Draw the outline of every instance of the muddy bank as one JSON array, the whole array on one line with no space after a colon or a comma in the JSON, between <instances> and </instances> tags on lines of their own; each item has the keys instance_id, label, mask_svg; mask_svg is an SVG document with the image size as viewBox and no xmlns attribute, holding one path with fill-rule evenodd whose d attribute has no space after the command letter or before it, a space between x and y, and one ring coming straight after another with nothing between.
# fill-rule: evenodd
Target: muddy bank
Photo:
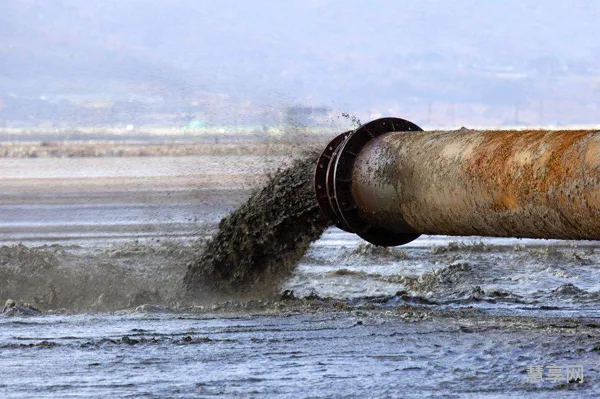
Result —
<instances>
[{"instance_id":1,"label":"muddy bank","mask_svg":"<svg viewBox=\"0 0 600 399\"><path fill-rule=\"evenodd\" d=\"M203 297L212 296L218 293L241 295L267 295L277 291L282 279L289 276L296 264L303 256L312 242L319 238L329 223L320 213L314 196L313 179L314 168L318 157L318 152L310 152L294 162L287 168L272 175L265 187L256 192L241 206L220 222L218 232L210 239L205 248L194 261L190 262L184 282L187 289L194 297Z\"/></svg>"}]
</instances>

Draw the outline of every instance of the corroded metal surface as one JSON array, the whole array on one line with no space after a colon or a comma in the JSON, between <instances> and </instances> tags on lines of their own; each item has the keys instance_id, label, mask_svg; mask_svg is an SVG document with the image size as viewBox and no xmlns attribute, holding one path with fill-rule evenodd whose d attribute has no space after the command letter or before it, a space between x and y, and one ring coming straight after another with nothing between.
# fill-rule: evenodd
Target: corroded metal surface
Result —
<instances>
[{"instance_id":1,"label":"corroded metal surface","mask_svg":"<svg viewBox=\"0 0 600 399\"><path fill-rule=\"evenodd\" d=\"M379 137L366 144L355 159L352 177L352 194L360 209L362 218L374 225L400 233L405 222L419 233L429 234L600 240L600 131L478 131L462 129L458 131L415 132L394 132Z\"/></svg>"}]
</instances>

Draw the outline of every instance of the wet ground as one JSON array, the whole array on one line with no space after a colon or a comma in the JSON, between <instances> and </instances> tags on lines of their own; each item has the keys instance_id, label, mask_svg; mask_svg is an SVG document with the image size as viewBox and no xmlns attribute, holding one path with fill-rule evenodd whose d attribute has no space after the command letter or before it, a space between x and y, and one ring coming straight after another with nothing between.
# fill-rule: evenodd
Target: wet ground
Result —
<instances>
[{"instance_id":1,"label":"wet ground","mask_svg":"<svg viewBox=\"0 0 600 399\"><path fill-rule=\"evenodd\" d=\"M182 300L177 291L188 261L224 215L243 201L266 174L287 161L281 157L239 156L188 156L143 158L0 159L0 272L9 277L0 283L0 300L13 299L20 305L29 304L40 313L16 306L0 317L0 396L5 397L196 397L200 396L283 397L598 397L600 357L600 247L594 242L559 242L532 240L424 237L404 247L387 250L366 245L354 236L331 228L315 243L282 288L282 296L254 300L218 299L196 303ZM541 367L543 381L536 381L535 366ZM583 381L572 371L583 366Z\"/></svg>"}]
</instances>

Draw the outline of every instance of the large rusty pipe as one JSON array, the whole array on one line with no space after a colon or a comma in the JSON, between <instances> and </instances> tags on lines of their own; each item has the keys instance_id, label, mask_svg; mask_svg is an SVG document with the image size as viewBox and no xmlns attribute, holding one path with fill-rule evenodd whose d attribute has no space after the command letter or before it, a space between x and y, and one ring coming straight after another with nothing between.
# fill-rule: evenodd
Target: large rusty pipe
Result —
<instances>
[{"instance_id":1,"label":"large rusty pipe","mask_svg":"<svg viewBox=\"0 0 600 399\"><path fill-rule=\"evenodd\" d=\"M481 131L469 130L424 132L418 126L399 118L383 118L364 125L355 131L338 136L326 149L318 162L315 178L315 189L321 210L340 228L355 233L373 244L388 246L404 244L423 234L589 240L600 240L600 131Z\"/></svg>"}]
</instances>

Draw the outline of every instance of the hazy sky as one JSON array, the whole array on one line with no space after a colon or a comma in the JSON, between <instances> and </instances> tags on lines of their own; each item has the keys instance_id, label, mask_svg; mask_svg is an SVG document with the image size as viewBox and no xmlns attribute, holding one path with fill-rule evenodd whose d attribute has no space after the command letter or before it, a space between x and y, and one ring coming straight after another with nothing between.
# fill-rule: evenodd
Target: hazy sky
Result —
<instances>
[{"instance_id":1,"label":"hazy sky","mask_svg":"<svg viewBox=\"0 0 600 399\"><path fill-rule=\"evenodd\" d=\"M298 102L352 109L367 108L385 108L411 98L439 101L477 102L487 104L524 101L548 94L548 69L569 65L592 67L600 63L600 1L530 0L451 0L146 0L0 0L0 92L108 94L113 93L171 97L185 96L196 91L223 94L233 99L269 104Z\"/></svg>"}]
</instances>

